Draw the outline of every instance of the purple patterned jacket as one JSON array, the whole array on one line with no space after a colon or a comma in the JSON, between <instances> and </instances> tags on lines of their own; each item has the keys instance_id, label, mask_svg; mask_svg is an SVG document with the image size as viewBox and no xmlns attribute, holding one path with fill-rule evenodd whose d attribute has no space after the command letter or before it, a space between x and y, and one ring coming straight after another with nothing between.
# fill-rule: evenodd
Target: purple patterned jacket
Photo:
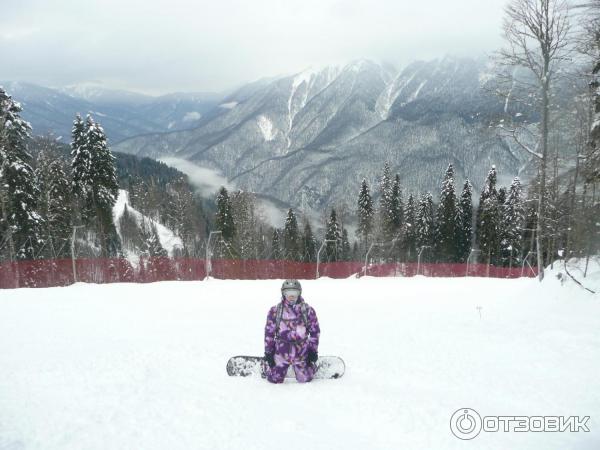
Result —
<instances>
[{"instance_id":1,"label":"purple patterned jacket","mask_svg":"<svg viewBox=\"0 0 600 450\"><path fill-rule=\"evenodd\" d=\"M309 350L317 352L318 348L320 331L318 320L314 308L306 304L308 324L308 329L306 328L302 315L302 310L301 303L304 303L304 299L300 296L294 304L290 305L286 300L282 298L284 306L279 329L279 337L276 339L276 327L277 305L273 306L269 311L265 328L265 353L270 354L283 356L287 359L305 358Z\"/></svg>"}]
</instances>

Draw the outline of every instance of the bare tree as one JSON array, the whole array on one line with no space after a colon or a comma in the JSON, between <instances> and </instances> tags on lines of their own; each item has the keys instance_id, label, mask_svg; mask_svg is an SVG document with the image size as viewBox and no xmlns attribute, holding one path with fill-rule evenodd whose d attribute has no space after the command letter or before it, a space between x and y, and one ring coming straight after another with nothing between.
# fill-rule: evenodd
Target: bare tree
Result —
<instances>
[{"instance_id":1,"label":"bare tree","mask_svg":"<svg viewBox=\"0 0 600 450\"><path fill-rule=\"evenodd\" d=\"M600 0L589 0L574 6L583 13L579 15L582 28L578 46L581 53L589 59L588 63L592 71L586 74L589 83L591 99L591 108L590 110L591 122L588 153L586 157L585 172L587 182L596 182L600 181Z\"/></svg>"},{"instance_id":2,"label":"bare tree","mask_svg":"<svg viewBox=\"0 0 600 450\"><path fill-rule=\"evenodd\" d=\"M590 255L598 250L600 232L597 219L600 213L600 203L596 199L597 186L600 181L600 0L582 0L574 6L582 14L578 14L581 26L581 30L578 48L581 54L587 57L586 64L591 70L585 74L589 87L589 134L586 153L583 158L584 162L583 173L584 177L583 202L585 203L591 191L591 201L588 208L581 208L584 212L583 221L587 238L586 249L586 265L584 276L587 272Z\"/></svg>"},{"instance_id":3,"label":"bare tree","mask_svg":"<svg viewBox=\"0 0 600 450\"><path fill-rule=\"evenodd\" d=\"M544 275L544 266L542 242L542 233L544 229L546 184L546 168L549 156L548 147L551 90L557 75L559 64L567 58L567 36L569 28L567 3L563 0L512 0L505 9L504 32L506 46L498 52L498 61L501 66L517 69L521 68L526 70L528 77L519 79L515 76L516 70L511 71L513 76L511 91L516 83L521 83L521 87L530 97L539 96L539 101L534 104L540 118L537 136L532 140L536 143L533 146L521 139L515 128L511 134L517 144L525 151L537 159L539 176L536 238L538 273L541 282Z\"/></svg>"}]
</instances>

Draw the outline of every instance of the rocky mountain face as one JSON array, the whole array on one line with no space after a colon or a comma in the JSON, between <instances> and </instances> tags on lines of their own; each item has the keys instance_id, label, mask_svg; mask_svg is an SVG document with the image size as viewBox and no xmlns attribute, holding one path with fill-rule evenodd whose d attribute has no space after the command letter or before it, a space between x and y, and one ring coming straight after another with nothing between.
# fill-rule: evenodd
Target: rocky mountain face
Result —
<instances>
[{"instance_id":1,"label":"rocky mountain face","mask_svg":"<svg viewBox=\"0 0 600 450\"><path fill-rule=\"evenodd\" d=\"M366 177L374 191L385 161L390 162L393 172L399 173L405 192L423 193L429 190L436 194L448 162L455 165L459 186L466 176L479 188L492 164L497 166L501 182L506 182L519 173L526 159L522 152L515 150L489 126L490 120L500 115L508 105L485 89L492 77L484 60L446 58L442 60L415 63L396 74L386 67L367 61L356 61L344 67L327 67L244 87L224 100L217 108L219 113L202 120L196 129L163 134L153 134L125 140L115 147L117 151L159 158L181 158L222 174L236 187L269 195L294 206L307 206L320 210L329 205L344 203L354 206L361 179Z\"/></svg>"},{"instance_id":2,"label":"rocky mountain face","mask_svg":"<svg viewBox=\"0 0 600 450\"><path fill-rule=\"evenodd\" d=\"M188 129L196 127L204 116L215 110L223 96L218 94L204 94L184 93L153 97L129 92L104 89L95 85L79 85L58 89L54 89L23 82L0 82L11 96L21 103L24 109L22 116L31 123L35 134L40 135L51 133L69 141L74 117L77 113L82 115L91 114L102 124L112 144L127 138L143 134Z\"/></svg>"}]
</instances>

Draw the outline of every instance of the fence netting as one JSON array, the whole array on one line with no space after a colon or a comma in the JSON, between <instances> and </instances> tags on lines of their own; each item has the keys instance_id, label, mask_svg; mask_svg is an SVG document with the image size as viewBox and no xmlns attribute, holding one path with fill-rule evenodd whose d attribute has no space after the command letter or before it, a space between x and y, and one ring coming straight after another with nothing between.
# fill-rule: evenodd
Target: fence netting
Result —
<instances>
[{"instance_id":1,"label":"fence netting","mask_svg":"<svg viewBox=\"0 0 600 450\"><path fill-rule=\"evenodd\" d=\"M366 270L363 262L350 261L345 262L310 263L276 260L211 260L207 266L205 259L160 258L142 258L135 265L123 258L107 259L89 259L37 260L0 263L0 288L67 286L75 282L98 283L114 283L118 282L137 283L183 280L204 280L208 270L211 278L222 279L253 280L294 278L299 279L314 279L318 277L345 278L356 276L394 277L411 277L417 275L423 275L429 277L483 277L506 278L531 277L536 276L536 270L530 267L523 269L519 267L498 267L485 264L437 263L375 263L367 265Z\"/></svg>"}]
</instances>

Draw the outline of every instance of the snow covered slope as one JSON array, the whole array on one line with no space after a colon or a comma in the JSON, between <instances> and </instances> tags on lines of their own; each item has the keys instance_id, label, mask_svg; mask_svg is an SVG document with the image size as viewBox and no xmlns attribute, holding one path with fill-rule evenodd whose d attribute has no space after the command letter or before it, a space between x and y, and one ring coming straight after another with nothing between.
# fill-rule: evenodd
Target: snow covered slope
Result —
<instances>
[{"instance_id":1,"label":"snow covered slope","mask_svg":"<svg viewBox=\"0 0 600 450\"><path fill-rule=\"evenodd\" d=\"M120 236L119 224L119 220L123 214L126 205L129 213L133 216L140 227L145 223L155 225L161 245L168 253L172 257L174 250L184 248L181 239L173 231L156 221L144 215L129 205L128 195L128 191L121 189L114 207L113 208L113 218L117 228L117 231ZM126 255L131 262L137 263L140 255Z\"/></svg>"},{"instance_id":2,"label":"snow covered slope","mask_svg":"<svg viewBox=\"0 0 600 450\"><path fill-rule=\"evenodd\" d=\"M262 334L268 308L277 301L280 281L238 281L172 282L143 285L76 285L66 288L8 290L0 295L0 449L18 450L234 449L281 450L381 449L590 450L600 448L600 301L580 288L550 276L541 286L536 280L435 279L413 278L322 280L303 282L305 299L317 309L322 331L320 353L343 356L348 367L344 378L301 385L294 382L273 386L259 378L227 378L224 364L232 354L262 354ZM450 416L461 407L471 407L483 415L591 415L590 433L483 433L471 442L460 441L449 432Z\"/></svg>"}]
</instances>

